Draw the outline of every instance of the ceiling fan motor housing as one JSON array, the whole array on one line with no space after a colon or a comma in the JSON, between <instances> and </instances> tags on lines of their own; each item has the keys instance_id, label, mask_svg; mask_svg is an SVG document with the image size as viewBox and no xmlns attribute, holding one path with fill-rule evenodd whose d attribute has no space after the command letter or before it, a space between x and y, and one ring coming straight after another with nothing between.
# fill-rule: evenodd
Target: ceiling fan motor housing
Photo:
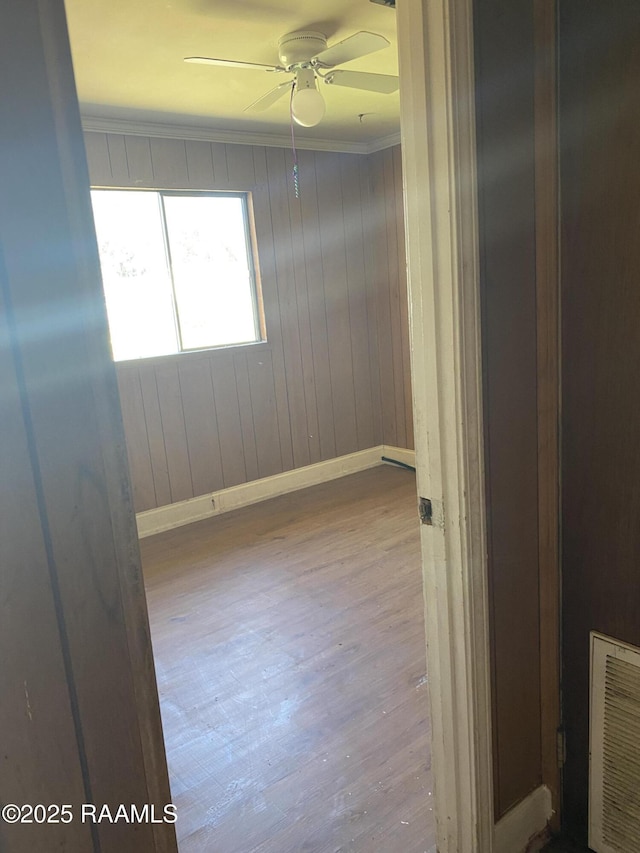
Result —
<instances>
[{"instance_id":1,"label":"ceiling fan motor housing","mask_svg":"<svg viewBox=\"0 0 640 853\"><path fill-rule=\"evenodd\" d=\"M308 63L315 56L327 48L327 40L325 35L316 31L297 31L284 36L279 40L278 47L280 62L287 69L302 63Z\"/></svg>"}]
</instances>

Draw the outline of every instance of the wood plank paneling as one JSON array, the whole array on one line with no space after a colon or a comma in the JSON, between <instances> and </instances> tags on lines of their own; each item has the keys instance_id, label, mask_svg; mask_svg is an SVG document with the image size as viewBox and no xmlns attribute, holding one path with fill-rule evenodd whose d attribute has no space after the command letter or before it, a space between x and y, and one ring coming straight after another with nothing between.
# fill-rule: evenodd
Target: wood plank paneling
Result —
<instances>
[{"instance_id":1,"label":"wood plank paneling","mask_svg":"<svg viewBox=\"0 0 640 853\"><path fill-rule=\"evenodd\" d=\"M315 374L309 302L308 265L304 238L301 201L290 190L287 194L291 236L293 270L296 292L297 318L293 318L299 330L303 389L306 420L305 437L308 450L309 464L321 461ZM288 152L285 156L285 170L287 166Z\"/></svg>"},{"instance_id":2,"label":"wood plank paneling","mask_svg":"<svg viewBox=\"0 0 640 853\"><path fill-rule=\"evenodd\" d=\"M404 416L406 436L404 446L414 448L412 393L411 376L410 335L408 309L407 276L406 271L407 267L404 222L404 209L401 146L396 146L393 150L393 183L395 202L395 221L397 232L398 260L398 295L400 314L400 342L402 354L402 373L404 389Z\"/></svg>"},{"instance_id":3,"label":"wood plank paneling","mask_svg":"<svg viewBox=\"0 0 640 853\"><path fill-rule=\"evenodd\" d=\"M126 435L129 464L133 486L134 504L137 512L152 508L158 505L156 495L143 398L139 372L135 369L123 369L118 372L119 392Z\"/></svg>"},{"instance_id":4,"label":"wood plank paneling","mask_svg":"<svg viewBox=\"0 0 640 853\"><path fill-rule=\"evenodd\" d=\"M478 0L475 5L475 44L482 322L485 444L490 597L492 638L494 718L494 787L496 819L541 783L539 552L538 503L537 371L534 106L534 32L533 7L529 0Z\"/></svg>"},{"instance_id":5,"label":"wood plank paneling","mask_svg":"<svg viewBox=\"0 0 640 853\"><path fill-rule=\"evenodd\" d=\"M310 337L314 366L315 394L317 409L317 435L311 434L310 443L317 438L319 443L320 460L336 457L336 443L334 409L334 402L332 393L326 311L323 286L324 276L317 195L316 158L312 151L300 151L299 157L301 196L300 200L301 222L308 290L308 300L310 319Z\"/></svg>"},{"instance_id":6,"label":"wood plank paneling","mask_svg":"<svg viewBox=\"0 0 640 853\"><path fill-rule=\"evenodd\" d=\"M256 434L250 389L246 355L244 351L240 351L233 354L233 360L240 417L242 442L245 467L245 476L248 481L259 479L258 461L256 443L257 438Z\"/></svg>"},{"instance_id":7,"label":"wood plank paneling","mask_svg":"<svg viewBox=\"0 0 640 853\"><path fill-rule=\"evenodd\" d=\"M334 411L337 456L357 450L357 435L349 305L347 279L344 213L343 215L340 167L340 155L332 153L316 153L316 174L321 248L323 260L324 289L329 349L329 355Z\"/></svg>"},{"instance_id":8,"label":"wood plank paneling","mask_svg":"<svg viewBox=\"0 0 640 853\"><path fill-rule=\"evenodd\" d=\"M207 358L180 360L178 364L180 386L194 496L224 488L220 443L210 365Z\"/></svg>"},{"instance_id":9,"label":"wood plank paneling","mask_svg":"<svg viewBox=\"0 0 640 853\"><path fill-rule=\"evenodd\" d=\"M151 154L151 140L145 137L131 136L125 136L125 147L128 167L129 179L128 185L142 187L147 187L155 185L156 181L153 172L153 168Z\"/></svg>"},{"instance_id":10,"label":"wood plank paneling","mask_svg":"<svg viewBox=\"0 0 640 853\"><path fill-rule=\"evenodd\" d=\"M383 443L383 426L380 369L376 275L376 231L374 210L376 206L373 182L373 166L371 157L359 160L359 173L362 208L363 234L365 254L364 260L366 285L366 301L369 338L368 348L371 379L373 416L372 420L374 444Z\"/></svg>"},{"instance_id":11,"label":"wood plank paneling","mask_svg":"<svg viewBox=\"0 0 640 853\"><path fill-rule=\"evenodd\" d=\"M216 185L214 176L211 146L208 142L187 140L185 143L185 153L187 165L188 187L198 187L203 190L215 189Z\"/></svg>"},{"instance_id":12,"label":"wood plank paneling","mask_svg":"<svg viewBox=\"0 0 640 853\"><path fill-rule=\"evenodd\" d=\"M396 445L405 446L406 440L403 363L403 349L400 301L401 297L399 265L400 250L398 245L396 188L393 149L386 149L383 153L384 182L385 216L387 235L387 273L386 277L389 287L391 330L393 382L396 430Z\"/></svg>"},{"instance_id":13,"label":"wood plank paneling","mask_svg":"<svg viewBox=\"0 0 640 853\"><path fill-rule=\"evenodd\" d=\"M156 375L152 365L144 365L139 369L139 374L149 448L149 453L151 460L157 505L161 506L171 503L171 493L166 450L159 403Z\"/></svg>"},{"instance_id":14,"label":"wood plank paneling","mask_svg":"<svg viewBox=\"0 0 640 853\"><path fill-rule=\"evenodd\" d=\"M562 517L563 707L567 739L567 757L563 778L564 816L567 828L581 840L586 838L588 799L589 738L589 631L596 630L633 645L640 645L640 585L637 578L640 561L640 440L640 387L638 383L640 300L640 171L637 164L640 147L640 4L626 0L611 4L559 0L559 26L562 360Z\"/></svg>"},{"instance_id":15,"label":"wood plank paneling","mask_svg":"<svg viewBox=\"0 0 640 853\"><path fill-rule=\"evenodd\" d=\"M112 177L107 135L102 133L93 133L85 135L85 147L88 165L92 178L93 183L97 186L108 186L112 185Z\"/></svg>"},{"instance_id":16,"label":"wood plank paneling","mask_svg":"<svg viewBox=\"0 0 640 853\"><path fill-rule=\"evenodd\" d=\"M390 285L388 278L388 242L387 213L389 206L386 196L386 186L384 178L384 165L385 151L377 153L370 158L372 199L370 222L370 226L373 237L373 283L375 306L379 382L382 419L382 437L384 443L397 446L399 442L393 367L393 342Z\"/></svg>"},{"instance_id":17,"label":"wood plank paneling","mask_svg":"<svg viewBox=\"0 0 640 853\"><path fill-rule=\"evenodd\" d=\"M282 472L282 465L275 398L275 390L271 354L267 349L259 353L249 351L246 356L254 424L259 424L259 428L255 430L255 437L258 466L258 476L261 478Z\"/></svg>"},{"instance_id":18,"label":"wood plank paneling","mask_svg":"<svg viewBox=\"0 0 640 853\"><path fill-rule=\"evenodd\" d=\"M178 372L178 366L175 360L158 365L155 370L161 426L167 463L167 468L172 502L182 501L194 496L193 491L182 400Z\"/></svg>"},{"instance_id":19,"label":"wood plank paneling","mask_svg":"<svg viewBox=\"0 0 640 853\"><path fill-rule=\"evenodd\" d=\"M368 350L369 322L367 311L367 292L366 269L364 260L363 209L359 169L359 156L354 155L343 157L340 164L342 189L342 202L344 222L347 286L351 339L357 438L358 447L374 445L371 375Z\"/></svg>"},{"instance_id":20,"label":"wood plank paneling","mask_svg":"<svg viewBox=\"0 0 640 853\"><path fill-rule=\"evenodd\" d=\"M261 275L267 337L271 348L281 454L283 470L294 468L291 425L289 411L289 395L283 346L282 317L279 309L275 249L276 236L272 222L266 152L266 148L260 147L254 149L254 167L256 179L256 186L253 193L253 202L258 253Z\"/></svg>"},{"instance_id":21,"label":"wood plank paneling","mask_svg":"<svg viewBox=\"0 0 640 853\"><path fill-rule=\"evenodd\" d=\"M229 180L229 174L227 162L227 146L222 143L214 142L209 144L211 145L212 158L214 173L216 184L222 188L228 188Z\"/></svg>"},{"instance_id":22,"label":"wood plank paneling","mask_svg":"<svg viewBox=\"0 0 640 853\"><path fill-rule=\"evenodd\" d=\"M278 300L288 394L293 453L293 467L305 466L310 462L299 324L296 285L294 276L292 246L293 236L290 226L288 196L290 191L284 149L266 148L267 173L274 240L275 268Z\"/></svg>"},{"instance_id":23,"label":"wood plank paneling","mask_svg":"<svg viewBox=\"0 0 640 853\"><path fill-rule=\"evenodd\" d=\"M374 155L381 168L377 192L371 193L369 156L299 152L300 198L295 197L292 180L292 156L290 150L218 143L87 133L92 180L102 186L130 186L251 192L267 340L261 344L119 364L128 447L138 511L383 443L410 446L410 387L401 174L399 149ZM377 362L380 355L386 360L382 370Z\"/></svg>"},{"instance_id":24,"label":"wood plank paneling","mask_svg":"<svg viewBox=\"0 0 640 853\"><path fill-rule=\"evenodd\" d=\"M111 181L113 185L126 187L130 181L130 176L124 135L114 134L107 135L108 153L111 170Z\"/></svg>"},{"instance_id":25,"label":"wood plank paneling","mask_svg":"<svg viewBox=\"0 0 640 853\"><path fill-rule=\"evenodd\" d=\"M235 146L225 145L227 172L227 178L229 185L238 189L242 189L253 186L256 182L255 177L255 169L253 156L253 152L251 146L236 145Z\"/></svg>"},{"instance_id":26,"label":"wood plank paneling","mask_svg":"<svg viewBox=\"0 0 640 853\"><path fill-rule=\"evenodd\" d=\"M554 813L550 821L552 831L559 832L561 813L561 778L557 755L557 731L561 724L560 693L560 502L559 413L560 395L558 225L557 46L557 0L536 0L534 7L536 50L535 103L536 212L536 268L537 288L539 516L541 711L542 779L551 792Z\"/></svg>"},{"instance_id":27,"label":"wood plank paneling","mask_svg":"<svg viewBox=\"0 0 640 853\"><path fill-rule=\"evenodd\" d=\"M228 487L248 481L246 469L241 417L233 355L229 352L220 352L211 363L211 372L217 416L218 435L221 449L224 486Z\"/></svg>"},{"instance_id":28,"label":"wood plank paneling","mask_svg":"<svg viewBox=\"0 0 640 853\"><path fill-rule=\"evenodd\" d=\"M161 138L150 138L150 153L153 176L159 188L182 189L187 187L189 180L185 145L184 141Z\"/></svg>"}]
</instances>

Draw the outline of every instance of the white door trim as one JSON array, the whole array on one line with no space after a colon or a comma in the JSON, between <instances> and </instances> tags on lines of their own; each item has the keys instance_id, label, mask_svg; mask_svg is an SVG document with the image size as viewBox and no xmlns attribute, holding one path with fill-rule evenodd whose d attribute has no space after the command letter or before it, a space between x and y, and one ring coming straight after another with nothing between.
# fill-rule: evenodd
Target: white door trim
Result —
<instances>
[{"instance_id":1,"label":"white door trim","mask_svg":"<svg viewBox=\"0 0 640 853\"><path fill-rule=\"evenodd\" d=\"M428 664L433 737L432 748L438 853L490 853L493 846L493 823L490 672L486 549L485 536L478 243L472 0L403 0L397 7L403 164L412 343L412 365L418 492L433 503L433 526L422 525Z\"/></svg>"}]
</instances>

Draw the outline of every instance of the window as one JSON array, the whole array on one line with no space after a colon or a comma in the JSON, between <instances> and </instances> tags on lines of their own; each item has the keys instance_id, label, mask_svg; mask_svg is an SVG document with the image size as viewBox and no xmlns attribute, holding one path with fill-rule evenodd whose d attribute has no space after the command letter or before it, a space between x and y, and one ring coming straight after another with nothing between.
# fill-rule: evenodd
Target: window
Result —
<instances>
[{"instance_id":1,"label":"window","mask_svg":"<svg viewBox=\"0 0 640 853\"><path fill-rule=\"evenodd\" d=\"M246 194L218 193L185 193L138 190L100 190L91 193L114 360L124 360L150 357L208 348L249 343L262 340L249 230Z\"/></svg>"}]
</instances>

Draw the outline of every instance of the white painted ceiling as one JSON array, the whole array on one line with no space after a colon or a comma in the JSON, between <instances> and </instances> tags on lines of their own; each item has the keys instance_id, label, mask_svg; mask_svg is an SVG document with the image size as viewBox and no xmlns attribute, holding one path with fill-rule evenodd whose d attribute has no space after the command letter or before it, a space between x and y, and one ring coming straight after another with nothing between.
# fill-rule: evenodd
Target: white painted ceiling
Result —
<instances>
[{"instance_id":1,"label":"white painted ceiling","mask_svg":"<svg viewBox=\"0 0 640 853\"><path fill-rule=\"evenodd\" d=\"M394 9L362 0L325 0L318 2L287 0L65 0L77 88L83 117L186 126L217 131L265 134L284 138L290 131L289 104L287 96L263 113L245 113L243 109L282 80L282 76L259 71L183 63L184 56L197 55L269 64L278 64L278 39L286 33L306 28L323 32L331 45L361 30L379 33L392 42L390 47L344 65L345 69L397 75L396 24ZM298 139L317 139L370 144L399 131L399 93L385 95L322 85L321 90L326 102L326 115L320 125L309 130L295 126Z\"/></svg>"}]
</instances>

